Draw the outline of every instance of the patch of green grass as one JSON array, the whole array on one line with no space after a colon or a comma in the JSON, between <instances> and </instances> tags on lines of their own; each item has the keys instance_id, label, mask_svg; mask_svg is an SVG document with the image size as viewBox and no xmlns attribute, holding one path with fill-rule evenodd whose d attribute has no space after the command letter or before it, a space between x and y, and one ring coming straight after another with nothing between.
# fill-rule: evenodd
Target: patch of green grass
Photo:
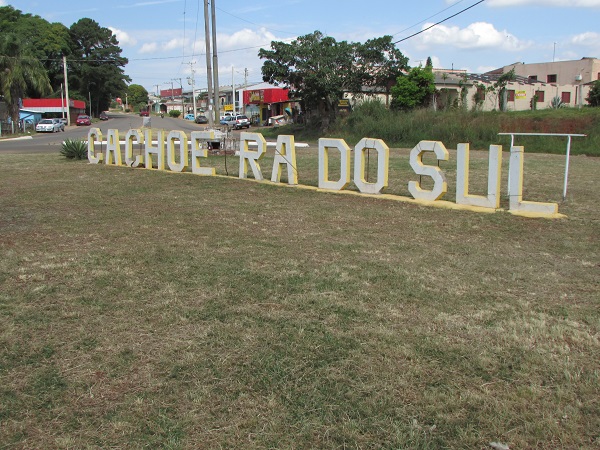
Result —
<instances>
[{"instance_id":1,"label":"patch of green grass","mask_svg":"<svg viewBox=\"0 0 600 450\"><path fill-rule=\"evenodd\" d=\"M597 177L600 160L573 156L568 201L562 202L563 156L526 154L525 197L537 201L557 201L567 220L529 220L504 213L486 214L445 210L377 199L284 188L245 181L65 162L50 155L0 155L3 172L0 188L0 442L9 448L381 448L485 448L494 440L516 448L595 448L600 430L598 276L600 260ZM408 196L407 181L416 179L408 164L408 149L391 149L389 193ZM317 186L317 151L312 148L297 150L300 183ZM474 151L471 156L473 192L482 192L486 185L487 152ZM448 200L454 200L455 152L443 166L449 182ZM213 156L205 162L225 174L223 157ZM269 174L274 152L270 148L261 167ZM229 173L237 176L237 157L228 157ZM502 207L507 207L504 170Z\"/></svg>"},{"instance_id":2,"label":"patch of green grass","mask_svg":"<svg viewBox=\"0 0 600 450\"><path fill-rule=\"evenodd\" d=\"M456 148L457 143L470 143L473 149L486 149L492 144L501 144L507 152L511 143L510 136L498 136L499 132L559 133L584 134L588 137L573 137L571 152L575 155L600 156L600 108L566 108L531 111L486 112L458 110L451 109L446 111L418 110L407 112L390 111L379 101L368 101L357 106L349 115L341 117L335 125L326 133L328 137L344 138L351 147L364 137L383 139L391 147L413 147L422 140L440 140L449 148ZM530 136L516 136L514 145L524 145L527 152L565 154L567 143L567 137ZM321 136L317 130L301 125L291 125L265 130L266 135L290 134L295 135L297 140L315 141Z\"/></svg>"}]
</instances>

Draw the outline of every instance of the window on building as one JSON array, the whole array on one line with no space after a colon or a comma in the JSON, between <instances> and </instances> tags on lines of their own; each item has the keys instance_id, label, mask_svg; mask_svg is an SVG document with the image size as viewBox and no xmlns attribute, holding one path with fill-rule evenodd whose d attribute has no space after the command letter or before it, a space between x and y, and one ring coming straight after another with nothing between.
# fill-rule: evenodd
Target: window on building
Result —
<instances>
[{"instance_id":1,"label":"window on building","mask_svg":"<svg viewBox=\"0 0 600 450\"><path fill-rule=\"evenodd\" d=\"M544 96L545 92L543 91L536 91L535 94L537 97L537 101L538 103L546 101Z\"/></svg>"},{"instance_id":2,"label":"window on building","mask_svg":"<svg viewBox=\"0 0 600 450\"><path fill-rule=\"evenodd\" d=\"M537 81L537 75L531 75L527 78L531 81Z\"/></svg>"},{"instance_id":3,"label":"window on building","mask_svg":"<svg viewBox=\"0 0 600 450\"><path fill-rule=\"evenodd\" d=\"M561 99L563 103L567 103L567 104L571 102L571 92L562 92L561 95Z\"/></svg>"},{"instance_id":4,"label":"window on building","mask_svg":"<svg viewBox=\"0 0 600 450\"><path fill-rule=\"evenodd\" d=\"M556 83L557 81L557 75L555 74L551 74L547 75L547 82L550 83Z\"/></svg>"},{"instance_id":5,"label":"window on building","mask_svg":"<svg viewBox=\"0 0 600 450\"><path fill-rule=\"evenodd\" d=\"M513 90L507 90L507 101L510 102L514 102L515 100L515 91Z\"/></svg>"},{"instance_id":6,"label":"window on building","mask_svg":"<svg viewBox=\"0 0 600 450\"><path fill-rule=\"evenodd\" d=\"M598 72L597 77L598 80L600 80L600 72Z\"/></svg>"}]
</instances>

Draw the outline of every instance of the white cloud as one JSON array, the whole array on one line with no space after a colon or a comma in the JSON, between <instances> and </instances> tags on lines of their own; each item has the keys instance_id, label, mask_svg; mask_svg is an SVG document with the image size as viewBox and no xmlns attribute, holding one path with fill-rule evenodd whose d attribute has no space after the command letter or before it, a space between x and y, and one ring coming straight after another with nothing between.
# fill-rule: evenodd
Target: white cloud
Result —
<instances>
[{"instance_id":1,"label":"white cloud","mask_svg":"<svg viewBox=\"0 0 600 450\"><path fill-rule=\"evenodd\" d=\"M577 35L571 38L571 43L577 45L592 47L598 47L600 40L600 33L594 32L586 32Z\"/></svg>"},{"instance_id":2,"label":"white cloud","mask_svg":"<svg viewBox=\"0 0 600 450\"><path fill-rule=\"evenodd\" d=\"M8 3L4 0L0 0L0 7L3 7L8 5Z\"/></svg>"},{"instance_id":3,"label":"white cloud","mask_svg":"<svg viewBox=\"0 0 600 450\"><path fill-rule=\"evenodd\" d=\"M570 7L593 8L600 8L600 0L489 0L485 3L492 7L524 6L531 5L553 7Z\"/></svg>"},{"instance_id":4,"label":"white cloud","mask_svg":"<svg viewBox=\"0 0 600 450\"><path fill-rule=\"evenodd\" d=\"M139 52L140 53L142 54L155 53L158 51L159 47L157 43L156 42L152 42L150 43L146 43L141 46Z\"/></svg>"},{"instance_id":5,"label":"white cloud","mask_svg":"<svg viewBox=\"0 0 600 450\"><path fill-rule=\"evenodd\" d=\"M108 27L116 37L119 42L120 45L123 46L131 45L135 45L137 42L134 38L130 37L128 33L124 31L117 29L113 27Z\"/></svg>"},{"instance_id":6,"label":"white cloud","mask_svg":"<svg viewBox=\"0 0 600 450\"><path fill-rule=\"evenodd\" d=\"M454 47L462 49L490 49L494 48L509 51L521 50L529 46L530 44L519 39L505 30L500 31L495 29L494 25L484 22L476 22L462 29L458 27L441 25L436 26L418 36L416 45L421 48L427 48L440 45L448 47ZM424 29L432 25L430 24L424 24Z\"/></svg>"}]
</instances>

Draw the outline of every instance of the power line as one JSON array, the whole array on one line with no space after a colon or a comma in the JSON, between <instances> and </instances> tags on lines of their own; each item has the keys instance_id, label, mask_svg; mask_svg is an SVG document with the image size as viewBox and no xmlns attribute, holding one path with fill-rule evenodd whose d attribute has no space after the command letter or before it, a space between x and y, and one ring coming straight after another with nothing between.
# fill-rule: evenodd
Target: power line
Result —
<instances>
[{"instance_id":1,"label":"power line","mask_svg":"<svg viewBox=\"0 0 600 450\"><path fill-rule=\"evenodd\" d=\"M395 36L404 32L416 26L421 24L430 19L448 10L453 8L457 5L461 3L466 0L459 0L458 2L454 3L446 8L424 19L419 22L408 27L398 32L393 34L392 36Z\"/></svg>"},{"instance_id":2,"label":"power line","mask_svg":"<svg viewBox=\"0 0 600 450\"><path fill-rule=\"evenodd\" d=\"M409 36L394 42L393 43L393 44L397 44L401 42L405 41L430 29L454 17L455 17L479 4L484 2L486 0L481 0L476 3L450 16L440 21L435 23L428 27L420 31Z\"/></svg>"}]
</instances>

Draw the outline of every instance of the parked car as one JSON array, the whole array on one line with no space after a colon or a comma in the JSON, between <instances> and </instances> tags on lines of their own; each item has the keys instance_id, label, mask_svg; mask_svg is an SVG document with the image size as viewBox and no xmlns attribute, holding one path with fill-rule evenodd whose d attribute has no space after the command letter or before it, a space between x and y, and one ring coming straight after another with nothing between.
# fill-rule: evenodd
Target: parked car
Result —
<instances>
[{"instance_id":1,"label":"parked car","mask_svg":"<svg viewBox=\"0 0 600 450\"><path fill-rule=\"evenodd\" d=\"M195 119L195 118L194 114L186 114L184 117L185 120L189 120L194 121Z\"/></svg>"},{"instance_id":2,"label":"parked car","mask_svg":"<svg viewBox=\"0 0 600 450\"><path fill-rule=\"evenodd\" d=\"M36 126L36 132L55 132L64 131L64 124L58 119L42 119Z\"/></svg>"},{"instance_id":3,"label":"parked car","mask_svg":"<svg viewBox=\"0 0 600 450\"><path fill-rule=\"evenodd\" d=\"M59 119L63 124L65 127L68 123L68 119L66 118L61 118Z\"/></svg>"},{"instance_id":4,"label":"parked car","mask_svg":"<svg viewBox=\"0 0 600 450\"><path fill-rule=\"evenodd\" d=\"M101 121L105 121L109 119L108 114L105 112L101 112L99 116L99 118Z\"/></svg>"},{"instance_id":5,"label":"parked car","mask_svg":"<svg viewBox=\"0 0 600 450\"><path fill-rule=\"evenodd\" d=\"M144 110L140 111L140 116L145 117L149 117L149 115L150 115L148 110Z\"/></svg>"},{"instance_id":6,"label":"parked car","mask_svg":"<svg viewBox=\"0 0 600 450\"><path fill-rule=\"evenodd\" d=\"M76 120L76 125L79 126L87 125L87 126L91 125L91 118L87 115L78 115L77 119Z\"/></svg>"},{"instance_id":7,"label":"parked car","mask_svg":"<svg viewBox=\"0 0 600 450\"><path fill-rule=\"evenodd\" d=\"M223 125L228 125L233 119L233 117L231 116L224 116L220 118L220 124Z\"/></svg>"},{"instance_id":8,"label":"parked car","mask_svg":"<svg viewBox=\"0 0 600 450\"><path fill-rule=\"evenodd\" d=\"M226 125L235 129L250 128L250 121L247 117L246 115L234 115L236 116L231 116L231 120L227 121Z\"/></svg>"},{"instance_id":9,"label":"parked car","mask_svg":"<svg viewBox=\"0 0 600 450\"><path fill-rule=\"evenodd\" d=\"M195 119L195 123L200 124L205 124L209 123L209 121L207 117L203 115L198 115Z\"/></svg>"}]
</instances>

